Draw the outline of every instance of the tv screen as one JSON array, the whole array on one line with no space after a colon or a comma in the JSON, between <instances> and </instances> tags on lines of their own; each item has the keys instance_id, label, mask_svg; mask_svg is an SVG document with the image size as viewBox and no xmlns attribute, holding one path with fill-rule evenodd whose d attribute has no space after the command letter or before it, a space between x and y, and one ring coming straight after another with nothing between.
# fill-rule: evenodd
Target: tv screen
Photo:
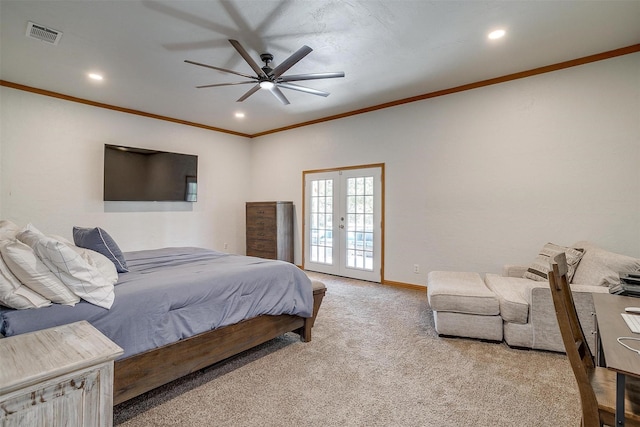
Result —
<instances>
[{"instance_id":1,"label":"tv screen","mask_svg":"<svg viewBox=\"0 0 640 427\"><path fill-rule=\"evenodd\" d=\"M197 198L197 156L145 149L105 144L104 155L104 201L182 201L195 202Z\"/></svg>"}]
</instances>

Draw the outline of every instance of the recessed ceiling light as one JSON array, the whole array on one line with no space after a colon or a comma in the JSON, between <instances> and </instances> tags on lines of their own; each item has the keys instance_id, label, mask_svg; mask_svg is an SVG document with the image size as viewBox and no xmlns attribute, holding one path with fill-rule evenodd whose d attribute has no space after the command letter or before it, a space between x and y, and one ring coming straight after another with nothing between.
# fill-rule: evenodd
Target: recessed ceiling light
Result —
<instances>
[{"instance_id":1,"label":"recessed ceiling light","mask_svg":"<svg viewBox=\"0 0 640 427\"><path fill-rule=\"evenodd\" d=\"M503 29L499 29L493 31L488 34L488 38L493 40L501 38L506 34L506 31Z\"/></svg>"},{"instance_id":2,"label":"recessed ceiling light","mask_svg":"<svg viewBox=\"0 0 640 427\"><path fill-rule=\"evenodd\" d=\"M89 73L88 76L90 79L98 81L102 81L103 80L103 76L99 74L95 73Z\"/></svg>"},{"instance_id":3,"label":"recessed ceiling light","mask_svg":"<svg viewBox=\"0 0 640 427\"><path fill-rule=\"evenodd\" d=\"M242 112L236 112L235 115L236 118L244 118L245 116L246 115Z\"/></svg>"}]
</instances>

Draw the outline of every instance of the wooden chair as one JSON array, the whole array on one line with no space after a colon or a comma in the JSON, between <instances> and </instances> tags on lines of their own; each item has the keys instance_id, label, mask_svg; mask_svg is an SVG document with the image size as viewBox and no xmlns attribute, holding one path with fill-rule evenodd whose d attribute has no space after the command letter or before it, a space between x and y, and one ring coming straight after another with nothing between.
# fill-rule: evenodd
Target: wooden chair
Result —
<instances>
[{"instance_id":1,"label":"wooden chair","mask_svg":"<svg viewBox=\"0 0 640 427\"><path fill-rule=\"evenodd\" d=\"M568 358L578 385L582 411L582 427L615 426L615 407L616 373L605 368L595 366L591 352L588 346L578 318L571 290L567 278L567 265L565 253L561 253L555 257L548 277L558 322ZM625 402L625 426L640 426L640 400L637 394L631 392L627 386ZM627 382L632 383L628 377Z\"/></svg>"}]
</instances>

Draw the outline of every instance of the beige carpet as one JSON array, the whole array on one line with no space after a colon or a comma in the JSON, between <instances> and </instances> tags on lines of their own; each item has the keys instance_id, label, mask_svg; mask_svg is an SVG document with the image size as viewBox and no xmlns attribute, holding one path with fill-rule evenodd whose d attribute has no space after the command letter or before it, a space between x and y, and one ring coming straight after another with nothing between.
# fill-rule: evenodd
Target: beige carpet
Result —
<instances>
[{"instance_id":1,"label":"beige carpet","mask_svg":"<svg viewBox=\"0 0 640 427\"><path fill-rule=\"evenodd\" d=\"M509 426L576 426L580 423L578 394L568 361L564 355L546 352L512 349L505 345L474 340L437 337L425 292L397 288L310 273L312 277L325 281L328 289L309 343L301 343L295 334L288 334L205 371L196 373L115 407L115 424L125 427L144 426Z\"/></svg>"}]
</instances>

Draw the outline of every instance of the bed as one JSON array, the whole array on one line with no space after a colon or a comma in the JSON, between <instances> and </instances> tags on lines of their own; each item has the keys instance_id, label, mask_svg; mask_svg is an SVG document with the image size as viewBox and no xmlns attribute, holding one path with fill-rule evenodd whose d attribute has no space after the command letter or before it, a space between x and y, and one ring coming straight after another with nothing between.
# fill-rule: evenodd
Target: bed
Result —
<instances>
[{"instance_id":1,"label":"bed","mask_svg":"<svg viewBox=\"0 0 640 427\"><path fill-rule=\"evenodd\" d=\"M125 350L115 362L114 385L114 404L120 403L161 385L232 356L288 332L297 332L305 342L311 340L311 330L325 292L324 285L310 280L302 270L287 262L228 254L200 248L164 248L124 253L129 272L121 273L115 286L115 301L109 310L84 301L72 306L56 304L46 307L26 310L0 309L0 332L7 337L82 320L86 320Z\"/></svg>"}]
</instances>

